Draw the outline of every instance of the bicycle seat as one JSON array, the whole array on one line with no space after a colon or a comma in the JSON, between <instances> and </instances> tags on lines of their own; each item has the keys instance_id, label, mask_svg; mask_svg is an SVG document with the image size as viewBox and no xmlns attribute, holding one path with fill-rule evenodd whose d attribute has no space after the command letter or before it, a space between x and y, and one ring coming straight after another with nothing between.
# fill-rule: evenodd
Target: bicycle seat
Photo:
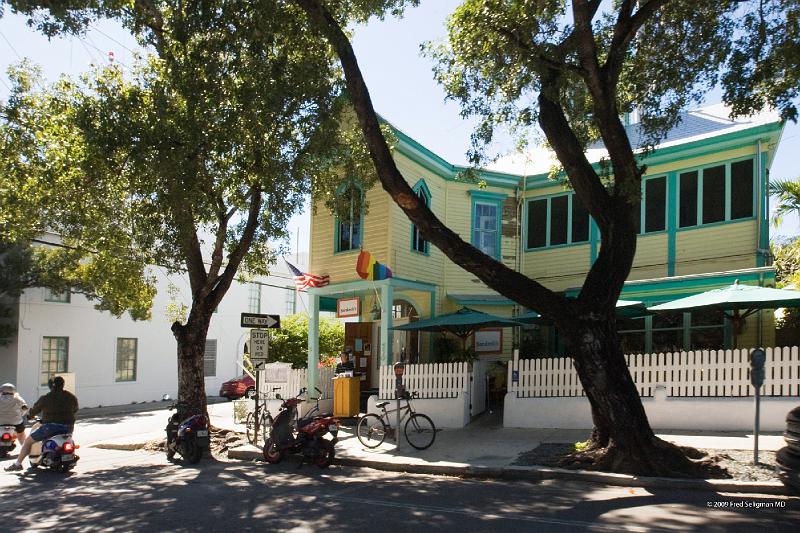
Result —
<instances>
[{"instance_id":1,"label":"bicycle seat","mask_svg":"<svg viewBox=\"0 0 800 533\"><path fill-rule=\"evenodd\" d=\"M376 408L382 408L389 404L391 402L387 401L383 401L383 402L376 403Z\"/></svg>"}]
</instances>

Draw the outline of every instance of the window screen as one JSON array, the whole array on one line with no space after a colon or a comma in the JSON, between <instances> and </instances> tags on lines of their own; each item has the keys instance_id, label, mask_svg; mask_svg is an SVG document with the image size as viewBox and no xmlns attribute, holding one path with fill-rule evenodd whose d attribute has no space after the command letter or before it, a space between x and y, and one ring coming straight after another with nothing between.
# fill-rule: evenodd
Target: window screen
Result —
<instances>
[{"instance_id":1,"label":"window screen","mask_svg":"<svg viewBox=\"0 0 800 533\"><path fill-rule=\"evenodd\" d=\"M680 174L680 204L679 227L689 227L697 225L697 211L698 189L697 185L698 175L698 171L694 171Z\"/></svg>"},{"instance_id":2,"label":"window screen","mask_svg":"<svg viewBox=\"0 0 800 533\"><path fill-rule=\"evenodd\" d=\"M585 242L589 240L589 213L576 194L572 194L572 228L571 243Z\"/></svg>"},{"instance_id":3,"label":"window screen","mask_svg":"<svg viewBox=\"0 0 800 533\"><path fill-rule=\"evenodd\" d=\"M116 361L116 375L115 379L117 382L136 381L137 365L137 360L138 342L136 338L117 338Z\"/></svg>"},{"instance_id":4,"label":"window screen","mask_svg":"<svg viewBox=\"0 0 800 533\"><path fill-rule=\"evenodd\" d=\"M750 160L742 161L731 164L731 215L731 219L747 218L753 216L753 198L754 186L753 171L754 163L751 158Z\"/></svg>"},{"instance_id":5,"label":"window screen","mask_svg":"<svg viewBox=\"0 0 800 533\"><path fill-rule=\"evenodd\" d=\"M547 200L536 200L528 203L527 238L527 248L537 248L546 246L547 204Z\"/></svg>"},{"instance_id":6,"label":"window screen","mask_svg":"<svg viewBox=\"0 0 800 533\"><path fill-rule=\"evenodd\" d=\"M550 245L558 245L567 243L568 198L568 196L560 196L551 198L550 229Z\"/></svg>"},{"instance_id":7,"label":"window screen","mask_svg":"<svg viewBox=\"0 0 800 533\"><path fill-rule=\"evenodd\" d=\"M702 203L703 207L702 220L704 224L722 221L725 219L725 166L718 166L703 169L703 198Z\"/></svg>"},{"instance_id":8,"label":"window screen","mask_svg":"<svg viewBox=\"0 0 800 533\"><path fill-rule=\"evenodd\" d=\"M666 201L666 177L660 177L658 178L648 179L645 183L645 233L651 232L664 231L665 227Z\"/></svg>"}]
</instances>

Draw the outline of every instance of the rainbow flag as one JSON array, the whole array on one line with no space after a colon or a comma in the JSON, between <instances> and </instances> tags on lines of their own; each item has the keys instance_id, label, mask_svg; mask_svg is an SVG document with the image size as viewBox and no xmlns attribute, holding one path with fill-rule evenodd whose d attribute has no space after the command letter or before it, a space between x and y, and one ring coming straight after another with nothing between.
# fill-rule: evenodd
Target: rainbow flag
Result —
<instances>
[{"instance_id":1,"label":"rainbow flag","mask_svg":"<svg viewBox=\"0 0 800 533\"><path fill-rule=\"evenodd\" d=\"M362 279L369 280L382 280L392 277L392 273L390 268L376 261L371 253L362 250L358 257L356 268L356 272Z\"/></svg>"}]
</instances>

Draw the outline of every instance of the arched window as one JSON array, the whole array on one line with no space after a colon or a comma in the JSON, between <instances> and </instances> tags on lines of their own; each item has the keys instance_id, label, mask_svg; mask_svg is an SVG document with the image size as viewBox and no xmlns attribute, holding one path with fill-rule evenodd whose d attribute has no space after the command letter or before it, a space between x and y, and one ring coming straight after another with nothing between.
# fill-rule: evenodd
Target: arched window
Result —
<instances>
[{"instance_id":1,"label":"arched window","mask_svg":"<svg viewBox=\"0 0 800 533\"><path fill-rule=\"evenodd\" d=\"M412 224L411 233L411 249L416 252L425 254L429 254L429 241L424 239L416 226ZM420 180L413 188L414 191L423 203L430 208L431 194L424 180Z\"/></svg>"},{"instance_id":2,"label":"arched window","mask_svg":"<svg viewBox=\"0 0 800 533\"><path fill-rule=\"evenodd\" d=\"M339 211L336 222L335 251L342 252L360 249L362 244L363 220L363 190L355 183L349 182L337 188L337 197L339 197Z\"/></svg>"}]
</instances>

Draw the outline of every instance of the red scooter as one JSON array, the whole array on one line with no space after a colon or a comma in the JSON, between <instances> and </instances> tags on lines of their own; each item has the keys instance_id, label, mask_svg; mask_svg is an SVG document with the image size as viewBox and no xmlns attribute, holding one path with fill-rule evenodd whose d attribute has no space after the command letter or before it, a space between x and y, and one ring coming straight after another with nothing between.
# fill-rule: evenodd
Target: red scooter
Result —
<instances>
[{"instance_id":1,"label":"red scooter","mask_svg":"<svg viewBox=\"0 0 800 533\"><path fill-rule=\"evenodd\" d=\"M297 405L303 401L300 397L306 393L304 388L297 397L291 398L284 401L278 414L274 420L270 436L266 441L263 448L264 459L271 464L276 464L283 460L286 454L302 454L301 464L306 461L316 465L321 468L328 468L332 463L335 456L335 445L338 441L339 421L329 413L323 414L318 414L318 406L302 418L297 419L296 429L293 423L297 416ZM332 434L330 439L325 437L328 433Z\"/></svg>"}]
</instances>

